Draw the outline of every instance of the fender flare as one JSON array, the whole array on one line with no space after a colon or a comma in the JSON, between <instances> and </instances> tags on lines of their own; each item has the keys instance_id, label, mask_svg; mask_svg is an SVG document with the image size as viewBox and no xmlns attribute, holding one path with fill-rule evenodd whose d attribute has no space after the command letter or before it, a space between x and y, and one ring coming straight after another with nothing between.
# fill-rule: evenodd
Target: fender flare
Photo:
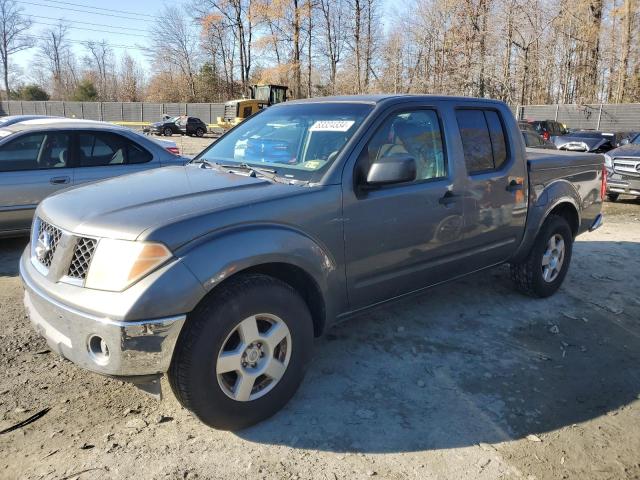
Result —
<instances>
[{"instance_id":1,"label":"fender flare","mask_svg":"<svg viewBox=\"0 0 640 480\"><path fill-rule=\"evenodd\" d=\"M535 197L529 204L529 211L527 215L525 230L521 244L512 258L511 262L518 262L524 259L531 249L536 238L544 222L552 211L562 204L570 205L575 211L578 221L578 231L581 221L581 203L580 196L572 183L563 179L558 179L545 187L543 191L536 195L534 186L533 188Z\"/></svg>"},{"instance_id":2,"label":"fender flare","mask_svg":"<svg viewBox=\"0 0 640 480\"><path fill-rule=\"evenodd\" d=\"M263 265L276 263L285 264L299 268L313 280L323 298L327 320L334 318L338 310L339 299L346 299L346 283L344 277L337 268L337 263L331 252L318 241L298 230L287 225L271 224L252 224L235 226L214 232L182 247L176 252L202 285L206 295L226 279L245 270Z\"/></svg>"}]
</instances>

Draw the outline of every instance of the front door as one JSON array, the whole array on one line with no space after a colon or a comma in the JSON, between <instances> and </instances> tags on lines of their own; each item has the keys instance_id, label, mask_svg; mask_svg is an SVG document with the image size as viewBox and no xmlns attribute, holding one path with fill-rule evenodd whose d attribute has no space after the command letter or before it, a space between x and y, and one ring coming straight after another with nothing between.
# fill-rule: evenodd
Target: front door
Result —
<instances>
[{"instance_id":1,"label":"front door","mask_svg":"<svg viewBox=\"0 0 640 480\"><path fill-rule=\"evenodd\" d=\"M70 161L70 136L67 132L44 131L23 134L3 144L0 149L0 234L25 231L30 228L34 211L40 201L57 190L71 186L73 182L73 172Z\"/></svg>"},{"instance_id":2,"label":"front door","mask_svg":"<svg viewBox=\"0 0 640 480\"><path fill-rule=\"evenodd\" d=\"M350 306L354 310L434 284L457 275L461 266L458 254L462 248L463 204L458 193L462 186L457 183L454 161L446 158L440 119L436 108L412 108L391 113L372 136L360 154L355 169L353 186L348 175L343 186L346 271ZM417 166L417 176L415 181L372 189L362 188L370 165L387 155L407 155L415 159Z\"/></svg>"}]
</instances>

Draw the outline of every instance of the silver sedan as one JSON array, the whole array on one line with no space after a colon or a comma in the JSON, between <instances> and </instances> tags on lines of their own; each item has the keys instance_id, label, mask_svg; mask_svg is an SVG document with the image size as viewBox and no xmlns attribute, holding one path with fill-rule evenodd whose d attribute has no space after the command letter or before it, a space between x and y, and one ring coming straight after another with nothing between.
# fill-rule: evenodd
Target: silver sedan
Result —
<instances>
[{"instance_id":1,"label":"silver sedan","mask_svg":"<svg viewBox=\"0 0 640 480\"><path fill-rule=\"evenodd\" d=\"M152 139L125 128L102 122L56 118L27 120L5 127L0 127L0 237L16 236L29 232L36 205L47 196L60 189L130 173L171 165L183 164L188 160L179 156L176 144L170 141Z\"/></svg>"}]
</instances>

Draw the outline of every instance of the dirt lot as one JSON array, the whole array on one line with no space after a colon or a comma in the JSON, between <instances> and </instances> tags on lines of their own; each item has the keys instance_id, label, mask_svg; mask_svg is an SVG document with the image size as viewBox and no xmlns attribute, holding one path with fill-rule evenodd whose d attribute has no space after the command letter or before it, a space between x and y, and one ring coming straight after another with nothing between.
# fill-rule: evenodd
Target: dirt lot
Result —
<instances>
[{"instance_id":1,"label":"dirt lot","mask_svg":"<svg viewBox=\"0 0 640 480\"><path fill-rule=\"evenodd\" d=\"M0 242L0 316L4 327L0 334L0 431L48 407L48 413L34 423L0 437L0 477L10 479L196 478L339 479L365 478L474 479L514 478L535 479L640 479L640 202L606 204L606 225L598 232L582 236L575 248L571 270L559 294L547 300L532 300L513 292L504 267L430 290L423 296L377 310L336 327L316 345L314 360L301 390L283 411L264 423L237 434L210 430L180 407L164 383L166 398L159 403L128 385L80 370L54 355L29 327L21 302L22 290L16 265L25 240Z\"/></svg>"}]
</instances>

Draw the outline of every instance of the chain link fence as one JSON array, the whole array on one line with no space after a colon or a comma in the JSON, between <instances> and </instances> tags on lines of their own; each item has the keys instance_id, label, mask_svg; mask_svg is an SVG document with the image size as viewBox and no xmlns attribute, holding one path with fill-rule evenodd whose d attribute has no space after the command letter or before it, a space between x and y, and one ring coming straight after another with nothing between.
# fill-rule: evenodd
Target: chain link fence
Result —
<instances>
[{"instance_id":1,"label":"chain link fence","mask_svg":"<svg viewBox=\"0 0 640 480\"><path fill-rule=\"evenodd\" d=\"M555 120L573 129L587 129L617 131L640 131L640 104L591 104L589 105L530 105L518 107L516 111L519 120Z\"/></svg>"},{"instance_id":2,"label":"chain link fence","mask_svg":"<svg viewBox=\"0 0 640 480\"><path fill-rule=\"evenodd\" d=\"M11 115L47 115L103 121L142 125L153 122L160 121L165 114L170 116L185 115L197 117L209 124L215 123L217 118L223 116L224 110L224 103L158 103L136 102L80 102L58 101L1 101L0 106L0 116Z\"/></svg>"}]
</instances>

